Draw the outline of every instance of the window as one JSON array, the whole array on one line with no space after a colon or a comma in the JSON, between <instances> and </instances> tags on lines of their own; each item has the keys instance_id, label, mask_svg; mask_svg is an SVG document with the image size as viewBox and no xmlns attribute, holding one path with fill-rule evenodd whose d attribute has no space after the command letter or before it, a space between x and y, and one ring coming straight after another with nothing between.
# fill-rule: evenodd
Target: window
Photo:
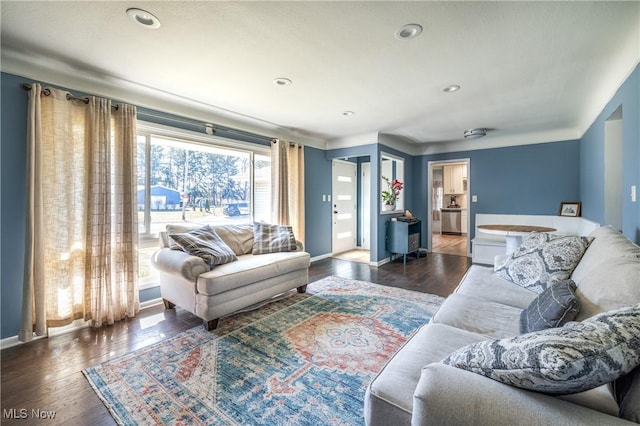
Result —
<instances>
[{"instance_id":1,"label":"window","mask_svg":"<svg viewBox=\"0 0 640 426\"><path fill-rule=\"evenodd\" d=\"M158 246L158 234L170 223L188 222L205 224L250 223L254 220L270 221L271 176L269 147L227 140L164 127L139 123L138 142L138 185L137 198L139 222L139 275L141 288L155 286L158 280L155 272L150 265L150 257Z\"/></svg>"}]
</instances>

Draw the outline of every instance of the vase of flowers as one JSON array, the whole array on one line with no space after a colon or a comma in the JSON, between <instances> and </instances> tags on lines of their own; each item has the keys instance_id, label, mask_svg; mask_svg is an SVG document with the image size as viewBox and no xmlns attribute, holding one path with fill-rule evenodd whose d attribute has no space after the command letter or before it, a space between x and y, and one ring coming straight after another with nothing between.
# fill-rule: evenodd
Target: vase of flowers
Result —
<instances>
[{"instance_id":1,"label":"vase of flowers","mask_svg":"<svg viewBox=\"0 0 640 426\"><path fill-rule=\"evenodd\" d=\"M382 179L387 183L387 189L382 191L381 194L383 202L383 211L391 211L395 210L396 202L399 197L400 192L403 188L403 183L396 179L392 181L388 178L382 175Z\"/></svg>"}]
</instances>

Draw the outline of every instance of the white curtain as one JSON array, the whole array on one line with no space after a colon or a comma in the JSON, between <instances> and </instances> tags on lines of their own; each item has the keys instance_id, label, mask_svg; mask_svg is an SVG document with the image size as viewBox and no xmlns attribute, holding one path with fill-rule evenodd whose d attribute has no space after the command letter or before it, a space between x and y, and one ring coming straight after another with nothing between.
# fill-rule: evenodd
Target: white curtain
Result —
<instances>
[{"instance_id":1,"label":"white curtain","mask_svg":"<svg viewBox=\"0 0 640 426\"><path fill-rule=\"evenodd\" d=\"M66 325L77 319L84 319L95 327L132 317L139 311L137 272L136 149L136 110L134 106L121 104L113 108L109 100L93 97L75 99L66 92L54 89L44 89L38 84L33 84L29 94L28 133L28 196L24 288L20 340L27 341L34 335L46 335L48 328Z\"/></svg>"},{"instance_id":2,"label":"white curtain","mask_svg":"<svg viewBox=\"0 0 640 426\"><path fill-rule=\"evenodd\" d=\"M294 234L298 240L304 243L305 239L304 182L304 145L281 140L273 140L272 145L271 165L272 175L272 221L279 224L292 226Z\"/></svg>"}]
</instances>

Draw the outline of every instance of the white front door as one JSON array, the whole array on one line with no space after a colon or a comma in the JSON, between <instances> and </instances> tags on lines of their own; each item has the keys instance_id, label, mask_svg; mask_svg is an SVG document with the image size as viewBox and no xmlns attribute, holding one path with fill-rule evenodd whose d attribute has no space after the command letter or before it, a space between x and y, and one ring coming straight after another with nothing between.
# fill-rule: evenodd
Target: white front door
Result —
<instances>
[{"instance_id":1,"label":"white front door","mask_svg":"<svg viewBox=\"0 0 640 426\"><path fill-rule=\"evenodd\" d=\"M333 160L332 187L332 213L333 217L332 236L332 252L336 254L354 249L356 245L356 164L354 163L337 160Z\"/></svg>"}]
</instances>

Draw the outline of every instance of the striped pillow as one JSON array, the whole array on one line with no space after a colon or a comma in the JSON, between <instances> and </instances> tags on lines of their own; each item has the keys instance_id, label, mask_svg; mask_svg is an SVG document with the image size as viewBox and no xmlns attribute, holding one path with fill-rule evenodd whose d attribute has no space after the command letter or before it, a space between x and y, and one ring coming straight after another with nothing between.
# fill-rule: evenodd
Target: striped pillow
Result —
<instances>
[{"instance_id":1,"label":"striped pillow","mask_svg":"<svg viewBox=\"0 0 640 426\"><path fill-rule=\"evenodd\" d=\"M297 249L295 237L291 226L269 224L262 222L254 222L253 226L254 232L253 254L256 255L279 252L285 252L294 251Z\"/></svg>"},{"instance_id":2,"label":"striped pillow","mask_svg":"<svg viewBox=\"0 0 640 426\"><path fill-rule=\"evenodd\" d=\"M201 257L208 265L219 265L231 262L237 260L236 255L220 237L215 232L208 224L204 226L185 233L169 234L170 239L176 243L183 251L195 256Z\"/></svg>"},{"instance_id":3,"label":"striped pillow","mask_svg":"<svg viewBox=\"0 0 640 426\"><path fill-rule=\"evenodd\" d=\"M527 308L522 311L520 318L520 331L522 334L545 329L562 326L567 322L574 320L580 309L580 303L576 295L576 285L573 280L568 279L554 283L536 297Z\"/></svg>"}]
</instances>

